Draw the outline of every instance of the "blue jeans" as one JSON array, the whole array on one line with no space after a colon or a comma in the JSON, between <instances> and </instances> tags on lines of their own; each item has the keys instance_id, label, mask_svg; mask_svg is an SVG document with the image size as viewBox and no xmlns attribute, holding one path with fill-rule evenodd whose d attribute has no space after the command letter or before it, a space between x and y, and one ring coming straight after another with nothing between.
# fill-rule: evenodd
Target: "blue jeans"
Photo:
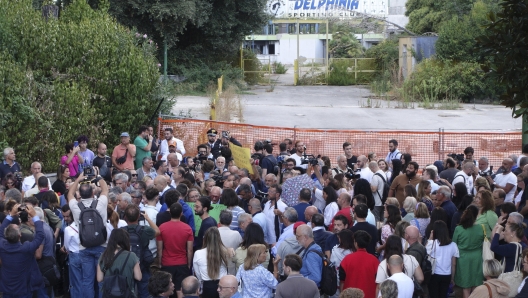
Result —
<instances>
[{"instance_id":1,"label":"blue jeans","mask_svg":"<svg viewBox=\"0 0 528 298\"><path fill-rule=\"evenodd\" d=\"M82 275L82 296L78 297L90 298L99 297L98 293L95 293L96 273L97 263L99 259L105 248L100 246L95 247L87 248L79 252L82 265L83 274Z\"/></svg>"},{"instance_id":2,"label":"blue jeans","mask_svg":"<svg viewBox=\"0 0 528 298\"><path fill-rule=\"evenodd\" d=\"M80 253L69 253L68 256L69 262L69 266L70 296L73 297L82 297L83 293L82 286L82 279L83 275L82 270L82 262L81 258Z\"/></svg>"},{"instance_id":3,"label":"blue jeans","mask_svg":"<svg viewBox=\"0 0 528 298\"><path fill-rule=\"evenodd\" d=\"M148 284L149 279L151 275L149 270L148 269L142 271L142 280L140 281L135 280L135 283L137 287L138 298L147 298L149 297Z\"/></svg>"}]
</instances>

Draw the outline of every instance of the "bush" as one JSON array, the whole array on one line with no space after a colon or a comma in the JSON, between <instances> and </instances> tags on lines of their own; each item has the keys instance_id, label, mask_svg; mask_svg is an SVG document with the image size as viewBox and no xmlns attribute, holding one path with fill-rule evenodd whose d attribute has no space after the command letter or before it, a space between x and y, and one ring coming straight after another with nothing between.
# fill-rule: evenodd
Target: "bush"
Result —
<instances>
[{"instance_id":1,"label":"bush","mask_svg":"<svg viewBox=\"0 0 528 298\"><path fill-rule=\"evenodd\" d=\"M345 85L363 84L368 83L372 81L376 73L369 73L357 72L357 80L355 76L354 68L356 64L354 59L332 59L329 67L328 85L347 86ZM357 70L375 70L375 63L373 60L363 59L357 59Z\"/></svg>"},{"instance_id":2,"label":"bush","mask_svg":"<svg viewBox=\"0 0 528 298\"><path fill-rule=\"evenodd\" d=\"M416 101L434 101L446 99L460 99L467 102L473 98L493 98L498 94L496 88L485 79L484 73L480 68L479 63L469 62L456 62L448 61L444 62L436 59L425 59L419 64L411 75L404 83L404 92Z\"/></svg>"},{"instance_id":3,"label":"bush","mask_svg":"<svg viewBox=\"0 0 528 298\"><path fill-rule=\"evenodd\" d=\"M1 120L0 141L15 148L18 154L17 159L26 170L33 160L43 161L43 171L56 171L65 144L73 142L79 135L84 134L90 138L89 146L93 148L99 142L105 142L110 150L119 142L119 133L123 131L134 133L139 125L147 122L159 103L156 96L159 83L158 61L155 57L155 44L116 23L109 15L102 11L93 11L83 0L76 0L62 11L60 19L43 20L40 12L33 9L31 0L20 0L16 1L0 0L0 84Z\"/></svg>"},{"instance_id":4,"label":"bush","mask_svg":"<svg viewBox=\"0 0 528 298\"><path fill-rule=\"evenodd\" d=\"M274 62L273 65L274 73L277 74L284 74L289 70L280 62Z\"/></svg>"}]
</instances>

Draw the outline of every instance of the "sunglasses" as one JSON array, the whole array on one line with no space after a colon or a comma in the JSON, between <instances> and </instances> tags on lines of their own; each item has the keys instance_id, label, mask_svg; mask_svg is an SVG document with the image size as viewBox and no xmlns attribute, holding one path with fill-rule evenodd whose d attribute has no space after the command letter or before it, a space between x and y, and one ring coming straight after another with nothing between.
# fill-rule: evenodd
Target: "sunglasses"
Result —
<instances>
[{"instance_id":1,"label":"sunglasses","mask_svg":"<svg viewBox=\"0 0 528 298\"><path fill-rule=\"evenodd\" d=\"M139 175L137 174L131 174L132 177L137 177Z\"/></svg>"}]
</instances>

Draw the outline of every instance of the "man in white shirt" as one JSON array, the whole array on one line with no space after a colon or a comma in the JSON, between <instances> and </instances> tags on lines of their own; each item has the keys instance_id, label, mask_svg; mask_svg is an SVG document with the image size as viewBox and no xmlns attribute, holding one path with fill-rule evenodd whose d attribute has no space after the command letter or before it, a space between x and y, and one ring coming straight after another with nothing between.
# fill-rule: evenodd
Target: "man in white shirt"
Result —
<instances>
[{"instance_id":1,"label":"man in white shirt","mask_svg":"<svg viewBox=\"0 0 528 298\"><path fill-rule=\"evenodd\" d=\"M369 162L369 169L374 173L372 177L370 186L372 191L375 202L375 206L372 211L377 221L383 221L384 208L381 200L383 195L385 182L388 182L386 175L383 171L379 169L378 163L375 161Z\"/></svg>"},{"instance_id":2,"label":"man in white shirt","mask_svg":"<svg viewBox=\"0 0 528 298\"><path fill-rule=\"evenodd\" d=\"M184 156L186 152L183 142L179 139L175 138L173 135L173 129L171 128L165 128L164 133L165 139L161 142L159 151L159 155L162 155L161 160L167 160L167 157L170 152L169 151L168 141L176 141L176 152L180 153L183 157Z\"/></svg>"},{"instance_id":3,"label":"man in white shirt","mask_svg":"<svg viewBox=\"0 0 528 298\"><path fill-rule=\"evenodd\" d=\"M68 255L68 261L69 265L68 267L69 273L70 289L72 297L82 297L82 263L79 252L79 245L80 241L79 236L79 229L77 223L72 221L74 217L70 216L70 225L65 228L64 233L64 248Z\"/></svg>"},{"instance_id":4,"label":"man in white shirt","mask_svg":"<svg viewBox=\"0 0 528 298\"><path fill-rule=\"evenodd\" d=\"M280 219L281 215L285 210L288 206L280 199L282 192L282 187L277 184L271 184L268 190L268 201L265 203L263 212L266 217L268 229L264 232L267 236L268 240L270 240L270 244L275 244L280 236L281 227L281 223ZM277 204L277 206L274 205Z\"/></svg>"},{"instance_id":5,"label":"man in white shirt","mask_svg":"<svg viewBox=\"0 0 528 298\"><path fill-rule=\"evenodd\" d=\"M22 191L25 192L36 186L36 182L38 178L37 175L41 173L42 169L42 165L38 162L33 162L31 165L31 171L32 175L30 176L25 177L22 183ZM48 181L48 185L53 185L49 182L49 178Z\"/></svg>"},{"instance_id":6,"label":"man in white shirt","mask_svg":"<svg viewBox=\"0 0 528 298\"><path fill-rule=\"evenodd\" d=\"M253 221L255 223L259 224L263 230L266 243L271 244L269 243L274 243L274 238L271 239L267 236L269 235L265 232L268 230L268 221L266 216L262 211L261 205L259 199L254 198L249 200L248 206L248 210L251 215L252 215Z\"/></svg>"},{"instance_id":7,"label":"man in white shirt","mask_svg":"<svg viewBox=\"0 0 528 298\"><path fill-rule=\"evenodd\" d=\"M461 182L465 184L468 192L468 194L473 194L473 176L472 176L475 170L475 166L473 162L471 161L467 161L469 162L465 162L462 166L462 170L456 173L453 180L452 184L453 186L457 183Z\"/></svg>"},{"instance_id":8,"label":"man in white shirt","mask_svg":"<svg viewBox=\"0 0 528 298\"><path fill-rule=\"evenodd\" d=\"M304 143L301 141L296 141L295 144L295 148L296 152L289 157L292 158L296 161L296 167L300 167L304 169L307 169L307 164L302 164L302 156L304 152Z\"/></svg>"},{"instance_id":9,"label":"man in white shirt","mask_svg":"<svg viewBox=\"0 0 528 298\"><path fill-rule=\"evenodd\" d=\"M392 255L388 260L387 265L388 269L392 275L388 279L395 281L397 285L398 289L398 298L412 298L414 290L414 284L411 278L409 278L406 274L402 272L403 266L403 259L398 255Z\"/></svg>"},{"instance_id":10,"label":"man in white shirt","mask_svg":"<svg viewBox=\"0 0 528 298\"><path fill-rule=\"evenodd\" d=\"M339 155L337 158L337 162L338 166L334 168L332 168L331 173L332 173L332 177L334 177L338 174L343 174L347 172L348 170L347 163L347 159L345 155Z\"/></svg>"},{"instance_id":11,"label":"man in white shirt","mask_svg":"<svg viewBox=\"0 0 528 298\"><path fill-rule=\"evenodd\" d=\"M158 202L159 198L159 192L154 188L150 188L145 191L144 196L146 199L146 203L141 210L141 211L146 213L151 220L155 223L161 206ZM149 248L155 258L157 256L157 252L156 239L152 239L149 243ZM146 226L150 226L146 220L140 220L138 225Z\"/></svg>"},{"instance_id":12,"label":"man in white shirt","mask_svg":"<svg viewBox=\"0 0 528 298\"><path fill-rule=\"evenodd\" d=\"M356 163L357 168L361 170L359 173L361 177L361 178L366 180L370 183L372 179L372 177L374 173L369 169L368 164L368 158L364 155L362 155L358 157L357 164Z\"/></svg>"},{"instance_id":13,"label":"man in white shirt","mask_svg":"<svg viewBox=\"0 0 528 298\"><path fill-rule=\"evenodd\" d=\"M236 230L231 230L230 226L232 221L233 216L230 210L222 210L219 217L220 227L218 228L222 242L226 248L231 248L235 251L239 246L242 241L242 238L239 232L235 231ZM230 260L228 263L228 274L236 274L235 263Z\"/></svg>"},{"instance_id":14,"label":"man in white shirt","mask_svg":"<svg viewBox=\"0 0 528 298\"><path fill-rule=\"evenodd\" d=\"M434 169L430 168L426 168L422 173L422 181L429 181L432 189L431 188L431 192L437 191L439 187L439 185L433 181L436 179L436 173ZM417 185L416 186L416 190L418 191L419 184Z\"/></svg>"},{"instance_id":15,"label":"man in white shirt","mask_svg":"<svg viewBox=\"0 0 528 298\"><path fill-rule=\"evenodd\" d=\"M515 191L517 187L517 179L515 175L511 171L514 164L513 160L509 158L505 158L502 163L502 167L503 171L502 173L496 175L493 180L490 175L486 177L489 183L494 186L495 189L503 189L506 194L505 202L512 202L514 197Z\"/></svg>"},{"instance_id":16,"label":"man in white shirt","mask_svg":"<svg viewBox=\"0 0 528 298\"><path fill-rule=\"evenodd\" d=\"M389 151L385 159L386 163L388 164L391 169L392 167L392 160L395 159L400 159L402 154L401 153L397 148L398 147L398 143L397 140L393 139L389 140Z\"/></svg>"}]
</instances>

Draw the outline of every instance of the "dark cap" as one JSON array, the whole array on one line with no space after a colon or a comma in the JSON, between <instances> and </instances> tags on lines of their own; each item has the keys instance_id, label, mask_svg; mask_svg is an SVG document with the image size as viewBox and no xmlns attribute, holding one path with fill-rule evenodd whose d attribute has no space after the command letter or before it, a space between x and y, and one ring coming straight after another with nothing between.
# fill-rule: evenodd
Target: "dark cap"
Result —
<instances>
[{"instance_id":1,"label":"dark cap","mask_svg":"<svg viewBox=\"0 0 528 298\"><path fill-rule=\"evenodd\" d=\"M218 132L216 129L212 128L208 130L207 133L208 136L215 136L219 133Z\"/></svg>"}]
</instances>

